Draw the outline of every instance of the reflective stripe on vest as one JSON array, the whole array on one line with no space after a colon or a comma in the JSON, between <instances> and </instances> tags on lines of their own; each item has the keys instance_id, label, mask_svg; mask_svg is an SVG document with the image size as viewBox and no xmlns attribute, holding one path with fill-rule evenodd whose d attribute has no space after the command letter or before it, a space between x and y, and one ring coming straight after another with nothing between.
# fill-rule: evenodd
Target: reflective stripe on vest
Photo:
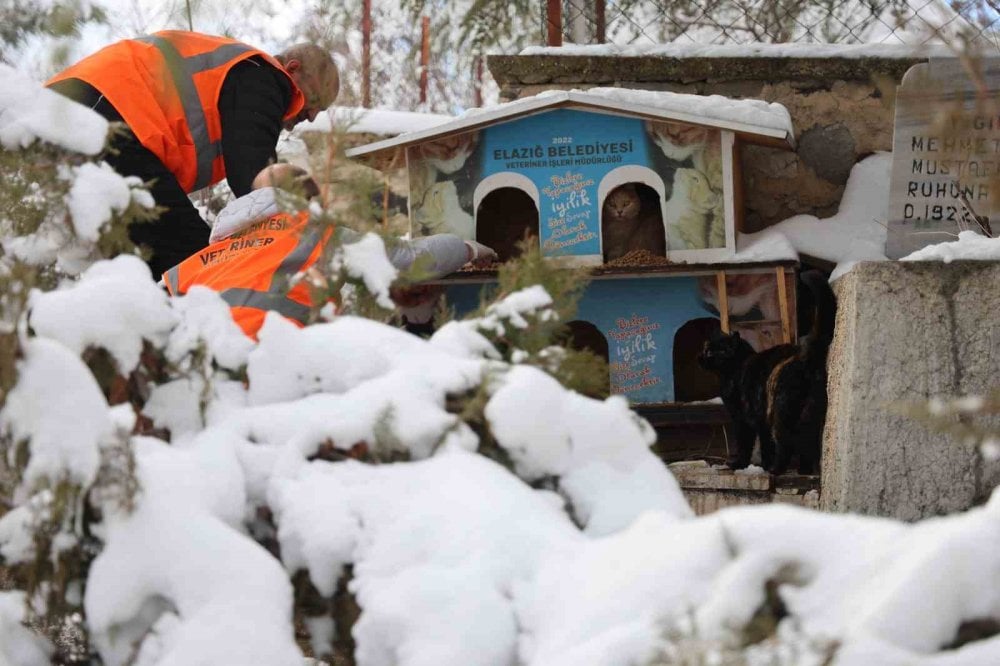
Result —
<instances>
[{"instance_id":1,"label":"reflective stripe on vest","mask_svg":"<svg viewBox=\"0 0 1000 666\"><path fill-rule=\"evenodd\" d=\"M171 295L176 295L180 294L179 278L180 270L180 264L173 267L163 274L168 290Z\"/></svg>"},{"instance_id":2,"label":"reflective stripe on vest","mask_svg":"<svg viewBox=\"0 0 1000 666\"><path fill-rule=\"evenodd\" d=\"M214 142L210 140L206 117L193 78L196 74L225 64L240 54L254 49L245 44L231 43L222 45L212 51L184 58L169 41L156 35L137 37L135 41L152 44L163 56L179 96L195 149L197 166L193 190L201 189L212 183L212 162L222 153L221 140Z\"/></svg>"},{"instance_id":3,"label":"reflective stripe on vest","mask_svg":"<svg viewBox=\"0 0 1000 666\"><path fill-rule=\"evenodd\" d=\"M274 311L303 325L307 322L310 311L310 307L292 300L280 292L270 292L241 288L230 288L219 293L222 298L230 307L249 307L261 310Z\"/></svg>"},{"instance_id":4,"label":"reflective stripe on vest","mask_svg":"<svg viewBox=\"0 0 1000 666\"><path fill-rule=\"evenodd\" d=\"M287 281L303 270L309 258L321 242L324 235L317 229L311 228L305 230L296 246L282 261L274 273L267 291L263 291L245 288L233 288L224 290L220 294L230 307L251 307L263 310L273 310L302 324L306 323L311 308L287 297L286 292Z\"/></svg>"},{"instance_id":5,"label":"reflective stripe on vest","mask_svg":"<svg viewBox=\"0 0 1000 666\"><path fill-rule=\"evenodd\" d=\"M282 261L272 278L269 288L270 292L282 290L284 280L302 271L309 258L321 241L323 234L315 228L310 228L305 231L296 247Z\"/></svg>"},{"instance_id":6,"label":"reflective stripe on vest","mask_svg":"<svg viewBox=\"0 0 1000 666\"><path fill-rule=\"evenodd\" d=\"M267 251L274 246L265 246L259 250L249 250L250 254L235 257L231 260L243 267L242 277L226 271L225 260L222 265L201 266L198 254L163 273L164 282L172 296L183 295L196 285L216 290L230 308L250 308L262 311L274 311L302 325L307 323L311 309L310 305L295 300L289 296L289 279L307 269L310 258L322 246L331 230L323 230L304 225L304 218L299 218L301 224L277 233L299 233L294 245L280 259ZM243 285L263 282L255 280L245 280L248 275L268 275L267 289L257 289ZM233 239L226 239L215 244L224 246ZM252 337L257 331L244 329Z\"/></svg>"}]
</instances>

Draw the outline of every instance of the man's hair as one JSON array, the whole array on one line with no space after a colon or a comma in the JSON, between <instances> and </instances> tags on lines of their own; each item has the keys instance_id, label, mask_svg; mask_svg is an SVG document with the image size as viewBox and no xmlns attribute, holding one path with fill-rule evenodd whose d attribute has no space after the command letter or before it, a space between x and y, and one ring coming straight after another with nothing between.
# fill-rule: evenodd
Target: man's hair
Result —
<instances>
[{"instance_id":1,"label":"man's hair","mask_svg":"<svg viewBox=\"0 0 1000 666\"><path fill-rule=\"evenodd\" d=\"M331 105L339 93L339 71L330 53L326 50L312 43L300 43L289 47L274 57L284 65L292 59L299 61L305 74L313 79L331 95L328 101Z\"/></svg>"}]
</instances>

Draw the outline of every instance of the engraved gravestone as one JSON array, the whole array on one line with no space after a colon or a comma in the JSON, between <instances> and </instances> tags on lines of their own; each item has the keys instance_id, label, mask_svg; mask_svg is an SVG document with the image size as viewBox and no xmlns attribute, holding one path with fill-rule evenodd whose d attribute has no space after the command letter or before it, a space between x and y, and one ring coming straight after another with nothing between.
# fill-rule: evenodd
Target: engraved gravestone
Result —
<instances>
[{"instance_id":1,"label":"engraved gravestone","mask_svg":"<svg viewBox=\"0 0 1000 666\"><path fill-rule=\"evenodd\" d=\"M980 62L981 75L973 82L960 59L935 59L914 66L905 75L897 91L895 114L888 228L886 254L891 259L902 257L926 245L948 241L964 229L980 230L972 212L995 221L1000 212L1000 119L995 101L1000 88L1000 59L990 58Z\"/></svg>"}]
</instances>

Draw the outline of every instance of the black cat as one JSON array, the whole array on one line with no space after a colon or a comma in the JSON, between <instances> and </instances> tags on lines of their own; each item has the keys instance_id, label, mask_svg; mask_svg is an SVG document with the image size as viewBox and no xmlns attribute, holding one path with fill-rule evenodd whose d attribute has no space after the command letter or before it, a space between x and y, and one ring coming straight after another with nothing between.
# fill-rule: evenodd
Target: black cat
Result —
<instances>
[{"instance_id":1,"label":"black cat","mask_svg":"<svg viewBox=\"0 0 1000 666\"><path fill-rule=\"evenodd\" d=\"M738 451L729 459L729 467L741 470L749 465L755 439L760 438L762 465L774 475L785 473L794 452L799 456L799 473L814 473L818 464L827 404L826 386L827 382L826 359L832 336L836 310L835 298L824 275L818 271L807 271L800 276L814 297L815 311L811 333L798 344L782 344L758 353L738 334L718 334L707 341L698 359L700 364L720 377L722 399L734 423Z\"/></svg>"}]
</instances>

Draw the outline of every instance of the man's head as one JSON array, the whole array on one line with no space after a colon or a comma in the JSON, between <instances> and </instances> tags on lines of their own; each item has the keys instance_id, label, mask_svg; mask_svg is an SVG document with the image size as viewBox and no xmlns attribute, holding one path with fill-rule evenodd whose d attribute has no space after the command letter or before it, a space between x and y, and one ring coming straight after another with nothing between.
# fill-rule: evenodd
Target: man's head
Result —
<instances>
[{"instance_id":1,"label":"man's head","mask_svg":"<svg viewBox=\"0 0 1000 666\"><path fill-rule=\"evenodd\" d=\"M301 121L314 120L318 114L333 104L339 92L339 73L330 53L312 43L303 43L290 47L275 57L282 65L305 96L305 105L298 115L285 122L285 129L290 130Z\"/></svg>"},{"instance_id":2,"label":"man's head","mask_svg":"<svg viewBox=\"0 0 1000 666\"><path fill-rule=\"evenodd\" d=\"M309 199L320 195L320 189L315 181L305 169L286 163L278 163L266 167L257 174L252 183L253 190L265 187L273 187L297 194Z\"/></svg>"}]
</instances>

